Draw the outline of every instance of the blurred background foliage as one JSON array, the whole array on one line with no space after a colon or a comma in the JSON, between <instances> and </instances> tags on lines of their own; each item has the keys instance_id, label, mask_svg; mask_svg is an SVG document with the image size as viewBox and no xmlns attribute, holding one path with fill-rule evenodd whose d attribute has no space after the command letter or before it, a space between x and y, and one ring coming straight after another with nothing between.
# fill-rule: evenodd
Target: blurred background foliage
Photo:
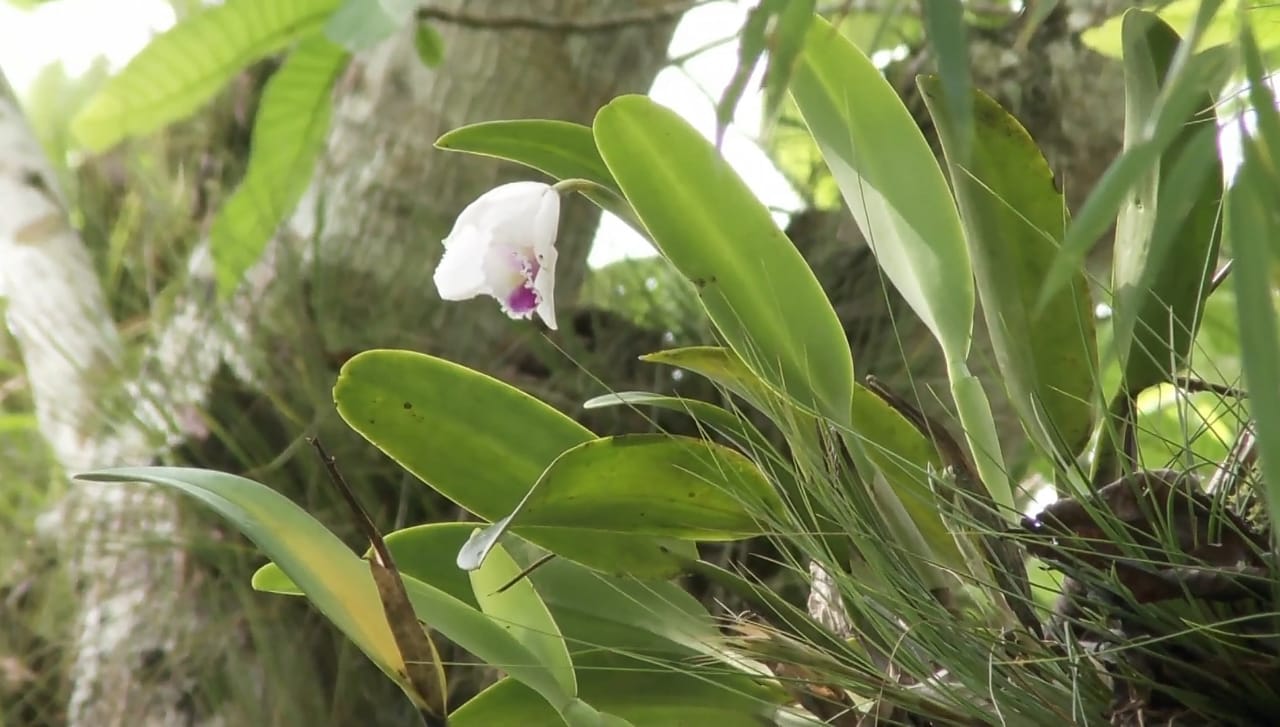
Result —
<instances>
[{"instance_id":1,"label":"blurred background foliage","mask_svg":"<svg viewBox=\"0 0 1280 727\"><path fill-rule=\"evenodd\" d=\"M112 74L104 59L73 75L61 64L47 65L21 93L22 105L69 201L69 214L90 253L133 364L138 366L144 345L191 285L186 262L249 167L255 112L280 57L274 55L246 67L193 115L95 154L81 147L71 132L72 121ZM183 512L184 527L178 540L148 543L158 554L182 546L190 587L224 602L205 604L204 641L185 642L156 672L178 663L187 671L222 675L189 692L206 703L192 713L220 713L224 724L323 725L408 723L408 706L360 655L301 603L259 596L249 589L247 575L259 561L244 541L201 512ZM40 524L67 493L68 482L41 437L15 343L0 332L0 554L0 632L0 726L62 725L67 697L69 626L77 618L78 593L61 554L40 532ZM617 409L583 412L581 401L610 389L673 390L714 400L717 391L636 361L637 354L710 338L693 288L657 256L611 261L588 272L564 326L575 333L559 348L522 339L517 357L504 353L490 370L584 420L598 432L688 427L679 417ZM289 495L320 519L340 528L340 512L299 442L304 433L324 431L347 462L347 477L380 483L363 488L376 521L389 527L457 517L453 508L371 454L355 455L359 441L322 422L290 392L248 384L225 366L213 380L206 410L189 413L188 437L166 459L296 483ZM815 269L849 334L861 372L926 387L940 382L941 363L930 341L880 276L841 208L840 194L789 98L764 119L758 145L795 190L801 206L784 212L788 232ZM1046 88L1009 78L1009 70L1061 38L1110 53L1119 31L1103 20L1130 3L1059 3L1040 0L1019 11L989 3L969 3L976 68L995 67L994 75L975 79L1013 111L1040 103L1051 121L1066 105L1115 102L1074 98L1049 65L1035 67ZM1232 413L1245 403L1207 391L1188 395L1163 388L1145 393L1139 404L1139 446L1148 466L1198 466L1222 460L1235 436ZM915 74L931 68L917 3L821 3L849 38L882 65L888 78L907 96ZM1202 379L1229 386L1239 385L1241 367L1231 282L1209 298L1191 367ZM304 346L266 352L282 379L296 378L318 388L321 403L344 350L327 359ZM1054 160L1054 139L1081 133L1030 115L1022 119ZM1175 27L1197 3L1181 1L1155 4ZM1280 47L1280 22L1254 24L1270 54ZM1014 457L1020 479L1032 480L1043 463ZM178 20L201 10L198 0L173 0ZM1021 436L1004 406L1005 436L1013 443ZM1107 351L1108 314L1098 310L1102 351ZM995 48L1014 57L988 64L983 48ZM192 669L193 664L224 661L224 669ZM136 679L164 678L140 668ZM1105 375L1119 381L1114 360ZM280 645L298 644L306 658ZM672 60L686 66L697 54ZM1258 14L1275 12L1259 2ZM480 685L462 685L460 696ZM721 89L705 89L714 101Z\"/></svg>"}]
</instances>

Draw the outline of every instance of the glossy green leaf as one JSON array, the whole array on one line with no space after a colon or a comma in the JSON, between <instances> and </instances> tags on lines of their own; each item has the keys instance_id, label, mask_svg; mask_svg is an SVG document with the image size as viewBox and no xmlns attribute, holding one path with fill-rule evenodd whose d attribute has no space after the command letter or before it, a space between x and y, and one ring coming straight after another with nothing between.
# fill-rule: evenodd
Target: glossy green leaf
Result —
<instances>
[{"instance_id":1,"label":"glossy green leaf","mask_svg":"<svg viewBox=\"0 0 1280 727\"><path fill-rule=\"evenodd\" d=\"M107 469L77 476L81 479L100 482L143 482L179 491L194 498L229 520L238 530L255 543L331 622L352 640L380 668L407 691L403 659L393 639L367 561L360 558L327 529L289 499L262 484L228 474L202 470L165 467ZM560 709L574 700L573 695L564 691L549 670L541 666L524 646L480 612L454 597L407 576L404 582L416 612L422 620L471 653L527 684ZM269 575L262 580L280 582Z\"/></svg>"},{"instance_id":2,"label":"glossy green leaf","mask_svg":"<svg viewBox=\"0 0 1280 727\"><path fill-rule=\"evenodd\" d=\"M1112 285L1116 352L1123 366L1126 391L1132 393L1172 379L1188 357L1217 257L1221 230L1219 216L1223 179L1216 153L1216 123L1213 86L1195 86L1192 101L1176 124L1160 158L1144 177L1132 186L1122 205L1117 222ZM1146 140L1148 119L1156 113L1162 89L1173 66L1180 40L1176 33L1152 13L1130 12L1125 18L1126 147L1130 149Z\"/></svg>"},{"instance_id":3,"label":"glossy green leaf","mask_svg":"<svg viewBox=\"0 0 1280 727\"><path fill-rule=\"evenodd\" d=\"M414 0L345 0L325 25L325 35L335 43L353 52L357 52L371 48L391 36L411 21L418 3Z\"/></svg>"},{"instance_id":4,"label":"glossy green leaf","mask_svg":"<svg viewBox=\"0 0 1280 727\"><path fill-rule=\"evenodd\" d=\"M224 296L231 295L249 268L258 260L278 227L290 213L309 184L316 159L322 154L330 125L332 86L350 58L345 50L318 35L299 44L269 80L262 95L255 119L248 168L242 181L219 211L209 231L218 292Z\"/></svg>"},{"instance_id":5,"label":"glossy green leaf","mask_svg":"<svg viewBox=\"0 0 1280 727\"><path fill-rule=\"evenodd\" d=\"M842 423L847 419L854 371L841 325L810 268L764 207L708 141L678 115L642 96L624 96L609 103L597 114L593 128L597 146L623 192L665 257L695 286L712 321L733 350L757 375L801 405Z\"/></svg>"},{"instance_id":6,"label":"glossy green leaf","mask_svg":"<svg viewBox=\"0 0 1280 727\"><path fill-rule=\"evenodd\" d=\"M1064 233L1067 217L1065 202L1044 156L1020 123L986 94L974 91L972 135L967 141L942 108L945 89L939 79L922 77L917 82L942 140L962 218L985 317L1005 387L1026 429L1047 452L1056 452L1064 459L1074 458L1083 447L1091 431L1097 372L1097 349L1088 284L1082 268L1072 276L1071 284L1037 311L1035 305Z\"/></svg>"},{"instance_id":7,"label":"glossy green leaf","mask_svg":"<svg viewBox=\"0 0 1280 727\"><path fill-rule=\"evenodd\" d=\"M594 439L592 433L564 415L518 389L478 372L437 358L408 351L376 350L360 353L344 365L333 393L338 411L351 427L442 495L484 519L495 522L512 512L560 453ZM568 558L608 571L669 578L679 572L679 555L691 553L692 545L669 539L629 534L541 528L526 535L531 541Z\"/></svg>"},{"instance_id":8,"label":"glossy green leaf","mask_svg":"<svg viewBox=\"0 0 1280 727\"><path fill-rule=\"evenodd\" d=\"M975 305L972 273L957 210L939 165L912 116L878 68L848 40L834 31L825 21L815 20L792 82L791 92L881 269L938 339L949 360L964 361L969 351Z\"/></svg>"},{"instance_id":9,"label":"glossy green leaf","mask_svg":"<svg viewBox=\"0 0 1280 727\"><path fill-rule=\"evenodd\" d=\"M101 151L130 136L144 135L190 115L222 89L236 74L254 62L279 51L297 39L318 31L338 5L338 0L230 0L204 7L153 39L82 108L71 125L77 140L91 151Z\"/></svg>"},{"instance_id":10,"label":"glossy green leaf","mask_svg":"<svg viewBox=\"0 0 1280 727\"><path fill-rule=\"evenodd\" d=\"M635 219L634 213L625 200L612 174L600 155L590 128L576 123L553 120L531 119L483 122L458 128L446 133L437 140L436 145L440 149L464 152L515 162L540 171L558 180L583 179L600 186L599 190L583 189L583 194L603 210L613 213L645 234L645 230Z\"/></svg>"},{"instance_id":11,"label":"glossy green leaf","mask_svg":"<svg viewBox=\"0 0 1280 727\"><path fill-rule=\"evenodd\" d=\"M577 685L573 663L567 646L554 618L536 591L531 581L520 577L522 569L502 546L496 546L481 567L470 572L470 578L476 600L482 611L527 648L554 675L564 693L577 695Z\"/></svg>"},{"instance_id":12,"label":"glossy green leaf","mask_svg":"<svg viewBox=\"0 0 1280 727\"><path fill-rule=\"evenodd\" d=\"M1204 29L1196 48L1200 50L1232 42L1241 31L1241 16L1255 27L1267 30L1261 39L1262 50L1273 51L1280 46L1280 32L1275 32L1280 25L1280 6L1272 0L1246 0L1239 4L1244 13L1238 13L1235 2L1219 9ZM1103 55L1118 59L1122 58L1124 47L1122 29L1125 15L1121 13L1082 33L1081 38L1085 45ZM1201 0L1174 0L1153 8L1159 17L1179 34L1185 36L1190 28L1202 4Z\"/></svg>"},{"instance_id":13,"label":"glossy green leaf","mask_svg":"<svg viewBox=\"0 0 1280 727\"><path fill-rule=\"evenodd\" d=\"M770 532L771 521L783 512L780 498L756 465L734 450L704 440L663 434L636 434L592 440L567 451L553 462L512 514L477 535L459 556L459 565L469 569L484 561L490 548L509 527L530 535L546 527L598 532L636 534L694 540L734 540Z\"/></svg>"}]
</instances>

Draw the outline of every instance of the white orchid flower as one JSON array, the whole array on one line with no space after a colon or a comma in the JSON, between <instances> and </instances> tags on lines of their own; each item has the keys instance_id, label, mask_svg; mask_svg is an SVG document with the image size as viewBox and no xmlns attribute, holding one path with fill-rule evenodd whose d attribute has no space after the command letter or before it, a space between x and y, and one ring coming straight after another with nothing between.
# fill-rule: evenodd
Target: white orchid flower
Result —
<instances>
[{"instance_id":1,"label":"white orchid flower","mask_svg":"<svg viewBox=\"0 0 1280 727\"><path fill-rule=\"evenodd\" d=\"M535 313L552 329L556 329L554 302L554 280L557 251L555 247L560 211L560 194L553 186L536 182L515 182L496 187L475 200L462 211L449 235L443 241L445 252L433 276L439 295L446 300L462 301L484 294L496 298L507 315L517 319L528 319Z\"/></svg>"}]
</instances>

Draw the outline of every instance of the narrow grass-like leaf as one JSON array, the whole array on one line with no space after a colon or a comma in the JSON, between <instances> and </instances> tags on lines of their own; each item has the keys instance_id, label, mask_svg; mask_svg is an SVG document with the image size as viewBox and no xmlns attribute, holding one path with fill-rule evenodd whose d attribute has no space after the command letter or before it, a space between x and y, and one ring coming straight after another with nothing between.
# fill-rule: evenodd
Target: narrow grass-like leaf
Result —
<instances>
[{"instance_id":1,"label":"narrow grass-like leaf","mask_svg":"<svg viewBox=\"0 0 1280 727\"><path fill-rule=\"evenodd\" d=\"M1039 304L1059 293L1083 263L1088 252L1111 226L1122 206L1134 200L1135 191L1141 193L1141 183L1147 187L1143 202L1155 204L1155 181L1162 155L1186 129L1188 121L1204 110L1206 95L1221 88L1230 73L1231 54L1226 48L1214 48L1191 57L1180 67L1170 63L1165 74L1155 75L1150 62L1139 66L1136 61L1126 65L1126 143L1124 152L1110 165L1070 225L1046 282ZM1130 10L1126 15L1133 28L1134 52L1141 55L1152 53L1140 30L1154 28L1160 21L1144 11ZM1146 85L1152 81L1160 85L1158 95L1141 100L1146 113L1132 105L1139 99L1128 94L1140 76L1130 76L1130 70L1135 74L1141 73Z\"/></svg>"},{"instance_id":2,"label":"narrow grass-like leaf","mask_svg":"<svg viewBox=\"0 0 1280 727\"><path fill-rule=\"evenodd\" d=\"M696 288L712 322L742 361L775 389L786 394L799 405L841 423L847 422L854 371L843 329L811 270L767 210L707 140L675 113L642 96L624 96L609 103L597 114L593 127L597 146L619 185L661 252Z\"/></svg>"},{"instance_id":3,"label":"narrow grass-like leaf","mask_svg":"<svg viewBox=\"0 0 1280 727\"><path fill-rule=\"evenodd\" d=\"M247 65L287 47L291 42L319 30L338 5L338 0L229 0L220 4L206 6L167 31L157 36L90 100L71 123L76 140L92 151L104 150L127 137L147 134L193 113Z\"/></svg>"},{"instance_id":4,"label":"narrow grass-like leaf","mask_svg":"<svg viewBox=\"0 0 1280 727\"><path fill-rule=\"evenodd\" d=\"M408 351L376 350L359 354L345 363L333 392L338 411L351 427L442 495L488 521L497 521L513 511L546 469L563 452L595 438L588 430L540 401L496 379L440 359ZM669 578L679 571L677 554L691 552L692 545L664 538L614 533L542 528L527 534L528 539L568 558L610 571Z\"/></svg>"},{"instance_id":5,"label":"narrow grass-like leaf","mask_svg":"<svg viewBox=\"0 0 1280 727\"><path fill-rule=\"evenodd\" d=\"M957 210L940 167L920 130L896 92L873 62L823 20L815 19L790 90L857 223L886 275L940 342L948 360L964 361L969 353L975 304L973 277Z\"/></svg>"},{"instance_id":6,"label":"narrow grass-like leaf","mask_svg":"<svg viewBox=\"0 0 1280 727\"><path fill-rule=\"evenodd\" d=\"M218 291L224 297L232 293L245 273L261 255L278 227L290 212L309 184L316 159L322 153L330 125L332 86L350 58L345 50L317 35L299 44L267 83L255 119L248 167L244 179L219 211L210 231L211 245Z\"/></svg>"},{"instance_id":7,"label":"narrow grass-like leaf","mask_svg":"<svg viewBox=\"0 0 1280 727\"><path fill-rule=\"evenodd\" d=\"M953 125L952 115L942 109L945 81L923 77L917 82L940 134L960 209L987 325L1005 386L1025 428L1045 450L1067 461L1079 453L1091 431L1097 363L1097 349L1088 284L1082 269L1074 275L1071 284L1039 311L1033 309L1064 232L1067 218L1065 203L1043 154L1018 121L984 93L974 91L972 136L965 142L963 129Z\"/></svg>"},{"instance_id":8,"label":"narrow grass-like leaf","mask_svg":"<svg viewBox=\"0 0 1280 727\"><path fill-rule=\"evenodd\" d=\"M967 26L964 16L964 8L960 0L936 0L921 4L924 26L941 80L941 104L936 100L930 111L935 120L944 115L953 132L953 144L948 156L955 163L966 164L969 158L969 148L974 120L974 104L967 39Z\"/></svg>"}]
</instances>

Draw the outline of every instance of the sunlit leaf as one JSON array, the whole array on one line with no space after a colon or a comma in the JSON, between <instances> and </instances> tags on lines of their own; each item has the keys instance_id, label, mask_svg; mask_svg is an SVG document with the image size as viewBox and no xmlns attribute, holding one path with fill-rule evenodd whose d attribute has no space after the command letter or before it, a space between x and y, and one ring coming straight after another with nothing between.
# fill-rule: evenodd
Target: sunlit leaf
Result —
<instances>
[{"instance_id":1,"label":"sunlit leaf","mask_svg":"<svg viewBox=\"0 0 1280 727\"><path fill-rule=\"evenodd\" d=\"M188 18L156 37L95 95L74 119L72 130L79 142L92 151L104 150L127 137L146 134L188 116L213 97L223 86L248 65L288 46L291 42L319 30L338 4L338 0L228 0L223 3L204 6Z\"/></svg>"}]
</instances>

